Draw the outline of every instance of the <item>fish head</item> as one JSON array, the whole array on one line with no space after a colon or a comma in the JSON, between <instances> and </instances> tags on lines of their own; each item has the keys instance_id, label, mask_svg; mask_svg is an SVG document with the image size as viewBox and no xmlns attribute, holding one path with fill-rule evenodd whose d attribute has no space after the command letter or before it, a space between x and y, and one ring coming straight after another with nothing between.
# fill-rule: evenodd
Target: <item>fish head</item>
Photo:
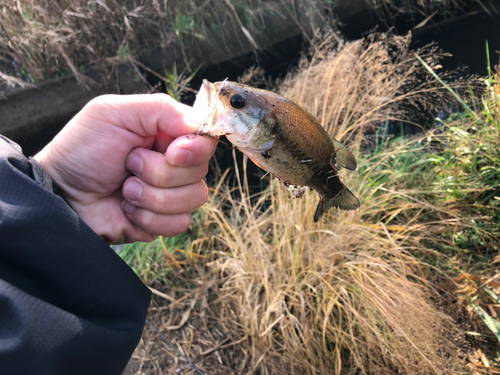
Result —
<instances>
[{"instance_id":1,"label":"fish head","mask_svg":"<svg viewBox=\"0 0 500 375\"><path fill-rule=\"evenodd\" d=\"M271 148L275 122L261 90L233 82L225 81L213 83L204 80L196 99L194 109L205 114L201 132L214 136L225 135L237 148Z\"/></svg>"}]
</instances>

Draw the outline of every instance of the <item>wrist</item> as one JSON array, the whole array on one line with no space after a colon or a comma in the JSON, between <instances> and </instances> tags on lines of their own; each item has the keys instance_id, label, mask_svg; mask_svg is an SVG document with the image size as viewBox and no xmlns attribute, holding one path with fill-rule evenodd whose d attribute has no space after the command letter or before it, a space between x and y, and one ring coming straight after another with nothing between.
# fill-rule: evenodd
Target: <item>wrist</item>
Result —
<instances>
[{"instance_id":1,"label":"wrist","mask_svg":"<svg viewBox=\"0 0 500 375\"><path fill-rule=\"evenodd\" d=\"M76 201L72 197L71 192L73 189L64 182L54 165L50 160L50 151L48 151L47 147L29 159L32 165L34 178L38 183L50 190L62 198L75 213L98 235L107 243L112 243L112 239L107 235L104 223L94 223L89 219L91 216L85 214L84 208Z\"/></svg>"}]
</instances>

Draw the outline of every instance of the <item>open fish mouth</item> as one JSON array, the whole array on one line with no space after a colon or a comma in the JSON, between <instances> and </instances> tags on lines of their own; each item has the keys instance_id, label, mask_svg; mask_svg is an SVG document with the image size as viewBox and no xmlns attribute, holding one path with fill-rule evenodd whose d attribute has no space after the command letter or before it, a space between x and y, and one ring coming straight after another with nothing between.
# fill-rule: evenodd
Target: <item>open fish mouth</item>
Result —
<instances>
[{"instance_id":1,"label":"open fish mouth","mask_svg":"<svg viewBox=\"0 0 500 375\"><path fill-rule=\"evenodd\" d=\"M218 100L218 96L222 87L225 83L225 81L221 83L219 88L215 87L215 85L204 79L197 96L193 108L196 111L204 114L203 118L203 122L197 134L204 133L214 136L227 134L224 128L224 122L225 124L227 114L223 107Z\"/></svg>"}]
</instances>

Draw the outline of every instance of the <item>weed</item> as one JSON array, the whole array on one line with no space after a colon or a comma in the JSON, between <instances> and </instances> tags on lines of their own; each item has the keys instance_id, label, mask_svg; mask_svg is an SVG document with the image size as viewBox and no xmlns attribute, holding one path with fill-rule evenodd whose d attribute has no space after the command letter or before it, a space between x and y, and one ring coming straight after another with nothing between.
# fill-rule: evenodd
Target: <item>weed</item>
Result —
<instances>
[{"instance_id":1,"label":"weed","mask_svg":"<svg viewBox=\"0 0 500 375\"><path fill-rule=\"evenodd\" d=\"M164 80L167 94L168 94L175 99L180 102L184 93L191 90L187 87L191 81L196 75L199 69L199 68L195 69L189 76L185 76L186 68L179 75L177 71L177 66L174 62L173 68L170 72L165 69L164 70L165 79Z\"/></svg>"}]
</instances>

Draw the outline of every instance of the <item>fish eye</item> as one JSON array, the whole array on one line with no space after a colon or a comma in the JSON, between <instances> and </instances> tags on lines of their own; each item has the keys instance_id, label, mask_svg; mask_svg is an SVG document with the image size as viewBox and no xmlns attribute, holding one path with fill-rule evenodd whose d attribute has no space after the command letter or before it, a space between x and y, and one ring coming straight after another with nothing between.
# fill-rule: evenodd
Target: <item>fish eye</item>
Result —
<instances>
[{"instance_id":1,"label":"fish eye","mask_svg":"<svg viewBox=\"0 0 500 375\"><path fill-rule=\"evenodd\" d=\"M240 94L234 94L230 99L230 103L233 108L238 109L245 107L246 102L244 97Z\"/></svg>"}]
</instances>

